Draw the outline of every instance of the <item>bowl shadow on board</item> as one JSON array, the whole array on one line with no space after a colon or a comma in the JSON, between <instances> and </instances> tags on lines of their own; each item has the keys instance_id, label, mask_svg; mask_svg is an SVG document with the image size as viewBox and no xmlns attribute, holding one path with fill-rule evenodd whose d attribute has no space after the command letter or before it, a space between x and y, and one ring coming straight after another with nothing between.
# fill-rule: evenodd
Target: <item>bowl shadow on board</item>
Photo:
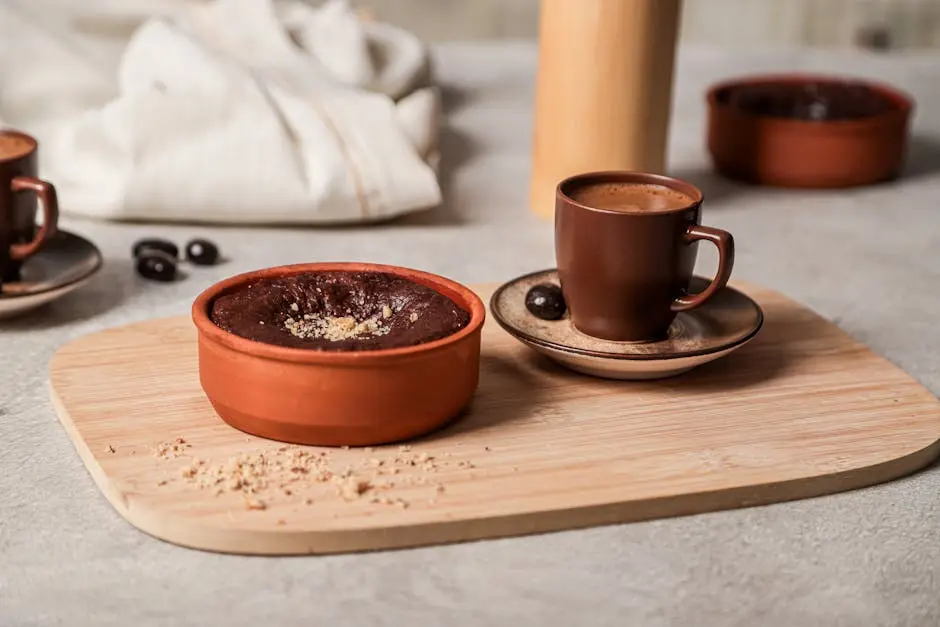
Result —
<instances>
[{"instance_id":1,"label":"bowl shadow on board","mask_svg":"<svg viewBox=\"0 0 940 627\"><path fill-rule=\"evenodd\" d=\"M532 378L538 375L530 368L502 355L488 355L484 353L481 357L480 382L477 390L469 405L445 426L434 432L415 440L415 442L429 442L440 439L448 439L482 429L486 429L513 422L522 422L531 417L539 408L542 393L540 387Z\"/></svg>"},{"instance_id":2,"label":"bowl shadow on board","mask_svg":"<svg viewBox=\"0 0 940 627\"><path fill-rule=\"evenodd\" d=\"M129 260L106 258L99 272L84 285L51 302L8 319L0 320L0 335L6 332L17 332L27 330L40 330L82 321L97 317L117 307L141 289L141 284L133 268L133 262Z\"/></svg>"}]
</instances>

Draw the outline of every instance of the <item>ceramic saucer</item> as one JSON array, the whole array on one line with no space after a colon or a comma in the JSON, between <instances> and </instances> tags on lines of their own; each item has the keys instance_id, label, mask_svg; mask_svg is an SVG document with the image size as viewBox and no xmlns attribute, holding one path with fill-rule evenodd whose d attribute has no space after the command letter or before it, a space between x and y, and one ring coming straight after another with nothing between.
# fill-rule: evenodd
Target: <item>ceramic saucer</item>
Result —
<instances>
[{"instance_id":1,"label":"ceramic saucer","mask_svg":"<svg viewBox=\"0 0 940 627\"><path fill-rule=\"evenodd\" d=\"M688 312L679 313L663 340L643 343L607 341L586 335L574 328L568 315L557 321L546 321L535 317L524 307L525 295L532 286L542 283L560 284L555 270L546 270L522 276L501 286L492 296L489 306L494 318L507 332L528 346L570 369L594 376L627 380L654 379L677 375L724 356L742 346L757 335L763 323L763 313L757 303L738 290L727 287L703 306ZM694 276L690 291L698 292L708 283L707 279Z\"/></svg>"},{"instance_id":2,"label":"ceramic saucer","mask_svg":"<svg viewBox=\"0 0 940 627\"><path fill-rule=\"evenodd\" d=\"M0 318L9 318L26 312L48 303L84 285L102 266L102 257L99 250L89 241L75 234L61 230L46 243L40 251L26 261L21 269L21 281L4 283L0 289Z\"/></svg>"}]
</instances>

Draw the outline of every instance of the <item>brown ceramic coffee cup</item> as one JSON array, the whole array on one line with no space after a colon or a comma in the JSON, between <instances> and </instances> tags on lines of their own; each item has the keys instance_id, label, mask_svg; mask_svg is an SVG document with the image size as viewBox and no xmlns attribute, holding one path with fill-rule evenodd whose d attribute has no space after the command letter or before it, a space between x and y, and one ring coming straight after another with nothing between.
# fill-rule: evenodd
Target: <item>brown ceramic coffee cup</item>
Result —
<instances>
[{"instance_id":1,"label":"brown ceramic coffee cup","mask_svg":"<svg viewBox=\"0 0 940 627\"><path fill-rule=\"evenodd\" d=\"M556 257L561 286L573 324L580 332L603 339L617 341L653 341L665 336L677 313L701 306L726 285L732 271L734 252L733 238L729 232L699 224L702 194L695 186L680 180L660 175L623 171L580 174L563 180L556 189L555 236ZM698 240L710 241L718 248L719 266L715 279L699 294L689 294L688 290L696 258Z\"/></svg>"},{"instance_id":2,"label":"brown ceramic coffee cup","mask_svg":"<svg viewBox=\"0 0 940 627\"><path fill-rule=\"evenodd\" d=\"M16 281L23 261L37 252L56 231L58 219L58 207L55 189L52 184L37 178L37 141L28 135L14 130L0 130L0 281ZM42 207L43 219L41 227L36 229L37 197Z\"/></svg>"}]
</instances>

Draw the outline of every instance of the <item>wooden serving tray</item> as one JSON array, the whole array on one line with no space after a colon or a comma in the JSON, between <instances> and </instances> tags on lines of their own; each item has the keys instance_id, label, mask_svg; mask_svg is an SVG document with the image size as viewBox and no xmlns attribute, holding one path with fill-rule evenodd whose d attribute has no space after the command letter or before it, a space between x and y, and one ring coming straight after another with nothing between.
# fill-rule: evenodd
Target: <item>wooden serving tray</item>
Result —
<instances>
[{"instance_id":1,"label":"wooden serving tray","mask_svg":"<svg viewBox=\"0 0 940 627\"><path fill-rule=\"evenodd\" d=\"M924 387L814 313L769 290L739 285L763 306L767 323L758 338L731 355L677 378L648 382L622 382L596 379L567 371L519 344L490 319L484 328L481 385L470 410L448 428L410 445L351 450L292 447L246 435L221 422L202 393L197 378L195 331L188 317L156 320L100 332L63 346L51 362L51 391L57 413L98 486L121 515L143 531L173 543L207 550L253 554L331 553L423 545L551 531L756 505L833 493L889 480L924 467L940 453L940 404ZM265 487L247 495L231 472ZM494 285L476 290L487 300ZM243 454L241 469L229 459Z\"/></svg>"}]
</instances>

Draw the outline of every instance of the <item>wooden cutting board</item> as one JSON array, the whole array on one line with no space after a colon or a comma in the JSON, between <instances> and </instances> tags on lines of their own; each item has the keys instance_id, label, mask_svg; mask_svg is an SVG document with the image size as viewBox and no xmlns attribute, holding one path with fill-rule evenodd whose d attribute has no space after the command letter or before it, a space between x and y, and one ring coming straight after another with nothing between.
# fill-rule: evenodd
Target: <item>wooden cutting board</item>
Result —
<instances>
[{"instance_id":1,"label":"wooden cutting board","mask_svg":"<svg viewBox=\"0 0 940 627\"><path fill-rule=\"evenodd\" d=\"M739 285L765 308L766 323L759 337L736 353L677 378L648 382L621 382L596 379L564 370L514 341L491 320L485 325L480 387L470 410L449 428L411 444L354 450L289 447L232 430L216 416L198 384L195 333L188 317L155 320L100 332L63 346L51 360L51 391L57 413L98 486L117 511L140 530L176 544L215 551L254 554L313 554L392 548L526 534L749 506L821 495L887 481L925 466L940 453L940 404L925 388L816 314L772 291ZM494 285L477 289L486 300Z\"/></svg>"}]
</instances>

